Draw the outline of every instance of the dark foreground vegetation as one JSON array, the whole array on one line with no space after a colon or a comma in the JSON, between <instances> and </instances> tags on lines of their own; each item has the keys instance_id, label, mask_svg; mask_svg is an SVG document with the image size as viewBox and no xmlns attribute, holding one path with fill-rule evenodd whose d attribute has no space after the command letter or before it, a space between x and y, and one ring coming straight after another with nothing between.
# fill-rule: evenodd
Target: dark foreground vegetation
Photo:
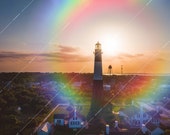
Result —
<instances>
[{"instance_id":1,"label":"dark foreground vegetation","mask_svg":"<svg viewBox=\"0 0 170 135\"><path fill-rule=\"evenodd\" d=\"M0 129L0 133L4 135L9 135L16 134L21 131L21 134L28 135L26 134L31 134L34 130L54 106L58 103L57 99L53 101L48 104L48 101L53 97L57 87L53 88L52 86L45 87L44 84L51 82L55 82L59 84L70 84L76 81L80 81L84 83L79 89L79 94L87 97L91 97L92 89L93 78L93 74L89 73L80 74L78 73L18 73L0 73ZM104 76L104 84L110 84L112 89L108 92L104 91L104 97L109 99L115 96L114 100L114 103L122 104L125 103L131 103L132 99L139 98L144 95L149 97L157 91L158 85L163 82L168 83L166 82L170 80L169 77L159 77L128 75L121 75L119 76L114 75L110 76ZM165 91L154 97L160 96L163 97L167 92ZM146 92L141 90L146 89L146 88L152 90ZM146 84L153 84L151 85L144 85ZM72 90L74 88L68 87ZM123 91L120 94L120 90ZM155 92L152 91L154 88ZM119 96L114 95L118 94Z\"/></svg>"},{"instance_id":2,"label":"dark foreground vegetation","mask_svg":"<svg viewBox=\"0 0 170 135\"><path fill-rule=\"evenodd\" d=\"M75 76L78 80L80 76L79 74L72 73L68 74L58 73L7 73L0 73L0 92L1 90L0 97L0 133L4 135L10 135L18 133L19 131L23 132L24 135L32 133L34 129L44 118L49 112L56 104L55 100L49 104L48 104L48 101L54 96L55 92L55 90L50 87L43 87L41 86L51 81L61 83L67 84L74 80L73 79ZM89 81L86 82L91 82L92 78L92 74L86 74L84 79ZM37 114L39 114L35 117L33 117ZM45 106L47 104L49 105Z\"/></svg>"}]
</instances>

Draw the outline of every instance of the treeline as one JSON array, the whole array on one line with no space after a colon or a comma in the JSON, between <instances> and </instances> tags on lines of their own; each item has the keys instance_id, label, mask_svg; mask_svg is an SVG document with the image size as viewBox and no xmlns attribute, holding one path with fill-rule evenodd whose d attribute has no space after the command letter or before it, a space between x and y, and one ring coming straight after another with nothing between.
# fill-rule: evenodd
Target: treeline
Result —
<instances>
[{"instance_id":1,"label":"treeline","mask_svg":"<svg viewBox=\"0 0 170 135\"><path fill-rule=\"evenodd\" d=\"M38 82L46 83L52 81L66 83L70 83L73 81L85 81L85 80L91 84L92 80L92 74L85 74L81 75L77 73L0 73L0 92L1 90L0 97L0 123L1 121L0 128L0 133L4 135L8 135L15 134L21 130L23 126L31 120L31 122L21 134L29 134L34 131L33 130L42 120L53 106L52 105L52 104L49 105L44 108L44 107L48 102L50 100L49 97L53 97L53 90L51 93L49 88L46 93L41 87L33 87L32 83L40 83ZM44 110L34 119L32 119L34 115L41 110L42 109Z\"/></svg>"},{"instance_id":2,"label":"treeline","mask_svg":"<svg viewBox=\"0 0 170 135\"><path fill-rule=\"evenodd\" d=\"M30 87L26 84L33 81L35 81L35 78L30 74L25 73L20 75L16 77L17 73L2 73L0 76L1 87L0 100L0 120L1 124L0 125L0 133L4 135L9 135L16 134L27 122L31 120L33 116L43 108L45 109L43 109L39 116L35 119L33 119L27 128L28 131L24 132L24 134L28 134L33 131L33 130L41 120L48 111L49 107L44 108L45 105L48 101L46 100L45 95L41 95L41 94L37 92L37 88ZM43 116L42 118L40 117Z\"/></svg>"},{"instance_id":3,"label":"treeline","mask_svg":"<svg viewBox=\"0 0 170 135\"><path fill-rule=\"evenodd\" d=\"M91 81L93 78L93 74L91 73L73 73L75 72L71 73L47 73L31 72L19 73L15 72L13 73L0 73L0 78L1 82L5 82L13 80L12 81L15 83L19 83L29 81L45 82L50 81L62 81L66 80L64 81L80 80L86 80L86 81L90 79Z\"/></svg>"}]
</instances>

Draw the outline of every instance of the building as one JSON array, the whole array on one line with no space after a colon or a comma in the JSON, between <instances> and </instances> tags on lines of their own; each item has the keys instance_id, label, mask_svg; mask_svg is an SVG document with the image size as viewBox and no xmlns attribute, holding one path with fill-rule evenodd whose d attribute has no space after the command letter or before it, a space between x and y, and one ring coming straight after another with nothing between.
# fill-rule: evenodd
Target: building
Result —
<instances>
[{"instance_id":1,"label":"building","mask_svg":"<svg viewBox=\"0 0 170 135\"><path fill-rule=\"evenodd\" d=\"M64 126L65 125L65 121L66 115L64 114L54 114L54 126Z\"/></svg>"},{"instance_id":2,"label":"building","mask_svg":"<svg viewBox=\"0 0 170 135\"><path fill-rule=\"evenodd\" d=\"M78 114L76 109L76 107L74 111L70 116L68 122L68 123L69 128L76 129L81 128L85 125L85 121L86 123L85 117L81 116L83 115Z\"/></svg>"},{"instance_id":3,"label":"building","mask_svg":"<svg viewBox=\"0 0 170 135\"><path fill-rule=\"evenodd\" d=\"M130 115L129 123L131 127L132 128L136 128L141 127L141 125L148 122L151 118L151 116L147 114L148 113L144 111L142 106L140 106L140 109L137 109L137 112L131 116Z\"/></svg>"},{"instance_id":4,"label":"building","mask_svg":"<svg viewBox=\"0 0 170 135\"><path fill-rule=\"evenodd\" d=\"M139 108L133 105L132 105L121 111L118 113L122 116L120 117L124 117L124 121L129 127L129 131L133 131L133 132L138 134L141 135L143 134L148 135L161 135L165 132L159 127L160 121L160 112L157 108L157 110L149 110L149 111L145 109L144 108L141 104L139 107Z\"/></svg>"},{"instance_id":5,"label":"building","mask_svg":"<svg viewBox=\"0 0 170 135\"><path fill-rule=\"evenodd\" d=\"M151 131L151 135L163 135L164 133L164 129L163 131L160 127L156 127L155 129Z\"/></svg>"},{"instance_id":6,"label":"building","mask_svg":"<svg viewBox=\"0 0 170 135\"><path fill-rule=\"evenodd\" d=\"M158 127L155 125L151 123L146 124L148 125L142 124L141 130L138 132L140 132L145 135L163 135L164 133L164 131L159 127Z\"/></svg>"},{"instance_id":7,"label":"building","mask_svg":"<svg viewBox=\"0 0 170 135\"><path fill-rule=\"evenodd\" d=\"M80 81L78 82L73 82L72 86L76 88L80 88L82 86L82 82Z\"/></svg>"},{"instance_id":8,"label":"building","mask_svg":"<svg viewBox=\"0 0 170 135\"><path fill-rule=\"evenodd\" d=\"M52 130L52 125L48 122L45 123L38 129L37 134L40 135L50 135Z\"/></svg>"},{"instance_id":9,"label":"building","mask_svg":"<svg viewBox=\"0 0 170 135\"><path fill-rule=\"evenodd\" d=\"M64 126L72 129L76 129L81 128L87 124L86 118L84 116L77 112L76 106L73 110L73 106L72 108L71 106L65 107L64 106L59 108L58 109L55 113L53 117L54 122L54 126Z\"/></svg>"},{"instance_id":10,"label":"building","mask_svg":"<svg viewBox=\"0 0 170 135\"><path fill-rule=\"evenodd\" d=\"M160 122L160 116L158 112L153 110L151 111L149 111L143 108L143 107L141 104L139 108L133 105L132 105L128 107L119 111L119 115L120 117L124 117L124 118L126 122L127 123L128 123L131 128L139 128L143 125L141 124L145 124L149 122L150 122L155 125L158 126L159 126Z\"/></svg>"},{"instance_id":11,"label":"building","mask_svg":"<svg viewBox=\"0 0 170 135\"><path fill-rule=\"evenodd\" d=\"M95 45L94 58L94 68L93 85L93 89L92 98L90 110L88 116L88 118L90 118L96 115L97 112L101 109L103 102L103 84L102 67L102 54L101 45L98 41Z\"/></svg>"},{"instance_id":12,"label":"building","mask_svg":"<svg viewBox=\"0 0 170 135\"><path fill-rule=\"evenodd\" d=\"M111 85L107 84L105 84L104 86L103 84L103 89L106 91L110 91L111 89Z\"/></svg>"}]
</instances>

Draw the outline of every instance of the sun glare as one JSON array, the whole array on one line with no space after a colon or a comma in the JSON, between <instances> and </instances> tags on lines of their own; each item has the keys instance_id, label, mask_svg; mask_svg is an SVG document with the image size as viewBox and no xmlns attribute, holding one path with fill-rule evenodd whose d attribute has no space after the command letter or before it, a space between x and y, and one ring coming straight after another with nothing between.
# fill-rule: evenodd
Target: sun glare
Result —
<instances>
[{"instance_id":1,"label":"sun glare","mask_svg":"<svg viewBox=\"0 0 170 135\"><path fill-rule=\"evenodd\" d=\"M100 41L102 45L102 50L104 54L109 55L115 55L121 52L122 50L123 39L118 35L108 34L103 35L100 39Z\"/></svg>"}]
</instances>

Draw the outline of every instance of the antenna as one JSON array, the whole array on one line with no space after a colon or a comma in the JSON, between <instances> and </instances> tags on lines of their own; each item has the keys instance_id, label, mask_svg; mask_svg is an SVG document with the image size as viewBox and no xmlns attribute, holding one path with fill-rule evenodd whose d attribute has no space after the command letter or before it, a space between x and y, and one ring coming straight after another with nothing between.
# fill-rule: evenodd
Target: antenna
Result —
<instances>
[{"instance_id":1,"label":"antenna","mask_svg":"<svg viewBox=\"0 0 170 135\"><path fill-rule=\"evenodd\" d=\"M121 75L123 75L123 65L121 65Z\"/></svg>"}]
</instances>

